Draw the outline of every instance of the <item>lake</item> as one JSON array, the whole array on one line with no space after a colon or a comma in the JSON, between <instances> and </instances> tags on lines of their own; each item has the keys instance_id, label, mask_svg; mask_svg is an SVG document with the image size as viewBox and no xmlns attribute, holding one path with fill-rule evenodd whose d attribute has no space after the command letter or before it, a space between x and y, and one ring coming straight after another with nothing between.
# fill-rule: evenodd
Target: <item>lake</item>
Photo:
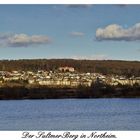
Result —
<instances>
[{"instance_id":1,"label":"lake","mask_svg":"<svg viewBox=\"0 0 140 140\"><path fill-rule=\"evenodd\" d=\"M140 99L52 99L48 100L0 100L0 130L140 130Z\"/></svg>"}]
</instances>

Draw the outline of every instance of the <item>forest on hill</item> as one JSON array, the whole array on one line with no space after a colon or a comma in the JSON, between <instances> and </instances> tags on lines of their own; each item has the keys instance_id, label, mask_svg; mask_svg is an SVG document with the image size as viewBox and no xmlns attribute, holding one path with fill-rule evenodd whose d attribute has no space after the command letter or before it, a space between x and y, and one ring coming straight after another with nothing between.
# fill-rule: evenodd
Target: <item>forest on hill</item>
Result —
<instances>
[{"instance_id":1,"label":"forest on hill","mask_svg":"<svg viewBox=\"0 0 140 140\"><path fill-rule=\"evenodd\" d=\"M92 72L90 73L96 72L94 73L110 74L124 75L128 77L135 76L140 76L140 62L138 61L130 61L112 60L83 60L65 59L23 59L19 60L0 60L0 71L5 71L22 70L26 71L29 70L33 71L42 70L50 71L51 70L53 71L58 69L59 67L66 66L74 67L77 72Z\"/></svg>"}]
</instances>

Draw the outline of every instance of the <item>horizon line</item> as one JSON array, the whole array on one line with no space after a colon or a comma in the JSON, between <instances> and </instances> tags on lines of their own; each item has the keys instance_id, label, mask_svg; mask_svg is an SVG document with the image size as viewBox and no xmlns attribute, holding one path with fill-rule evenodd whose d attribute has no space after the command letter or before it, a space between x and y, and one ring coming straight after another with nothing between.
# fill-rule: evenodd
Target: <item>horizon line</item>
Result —
<instances>
[{"instance_id":1,"label":"horizon line","mask_svg":"<svg viewBox=\"0 0 140 140\"><path fill-rule=\"evenodd\" d=\"M0 61L14 61L27 60L80 60L85 61L83 60L94 61L123 61L136 62L140 62L140 60L131 60L117 59L83 59L69 58L22 58L20 59L0 59Z\"/></svg>"}]
</instances>

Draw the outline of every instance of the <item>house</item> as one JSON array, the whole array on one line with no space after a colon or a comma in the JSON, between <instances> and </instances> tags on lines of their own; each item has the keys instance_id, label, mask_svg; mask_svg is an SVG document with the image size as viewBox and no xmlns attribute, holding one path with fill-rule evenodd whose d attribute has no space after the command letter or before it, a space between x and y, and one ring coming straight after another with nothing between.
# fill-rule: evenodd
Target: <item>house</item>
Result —
<instances>
[{"instance_id":1,"label":"house","mask_svg":"<svg viewBox=\"0 0 140 140\"><path fill-rule=\"evenodd\" d=\"M33 79L29 79L28 82L30 84L34 84L35 82L35 80Z\"/></svg>"},{"instance_id":2,"label":"house","mask_svg":"<svg viewBox=\"0 0 140 140\"><path fill-rule=\"evenodd\" d=\"M4 83L2 82L4 81L0 80L0 84Z\"/></svg>"},{"instance_id":3,"label":"house","mask_svg":"<svg viewBox=\"0 0 140 140\"><path fill-rule=\"evenodd\" d=\"M62 72L74 72L76 70L72 67L66 67L68 66L64 67L59 67L58 70Z\"/></svg>"}]
</instances>

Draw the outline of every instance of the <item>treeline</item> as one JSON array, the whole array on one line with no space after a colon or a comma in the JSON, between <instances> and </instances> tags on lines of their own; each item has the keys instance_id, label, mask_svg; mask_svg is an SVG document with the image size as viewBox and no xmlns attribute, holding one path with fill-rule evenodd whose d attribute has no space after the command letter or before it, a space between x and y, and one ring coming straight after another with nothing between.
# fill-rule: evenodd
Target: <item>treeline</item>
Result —
<instances>
[{"instance_id":1,"label":"treeline","mask_svg":"<svg viewBox=\"0 0 140 140\"><path fill-rule=\"evenodd\" d=\"M41 70L49 70L47 71L53 70L51 71L56 70L60 67L63 66L67 66L74 67L76 71L81 72L93 72L105 74L111 74L124 75L128 77L133 76L140 76L140 62L138 61L129 61L111 60L83 60L65 59L39 59L27 60L23 59L25 60L1 60L0 63L0 70L10 71L15 70L25 70L23 71L30 70L34 71Z\"/></svg>"},{"instance_id":2,"label":"treeline","mask_svg":"<svg viewBox=\"0 0 140 140\"><path fill-rule=\"evenodd\" d=\"M31 88L20 86L22 87L4 87L0 88L0 100L17 99L55 99L74 98L140 98L140 87L136 86L137 87L133 87L127 86L121 87L103 86L105 85L100 86L94 85L94 87L86 88L69 88L50 88L45 86L39 87L31 87Z\"/></svg>"}]
</instances>

